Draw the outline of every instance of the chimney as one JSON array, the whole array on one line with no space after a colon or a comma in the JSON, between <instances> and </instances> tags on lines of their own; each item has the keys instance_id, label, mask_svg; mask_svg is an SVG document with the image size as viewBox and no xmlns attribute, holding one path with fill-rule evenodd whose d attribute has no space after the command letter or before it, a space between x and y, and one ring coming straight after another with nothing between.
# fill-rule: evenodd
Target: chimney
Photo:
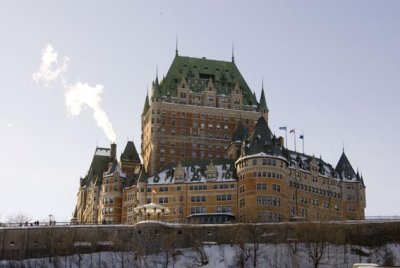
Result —
<instances>
[{"instance_id":1,"label":"chimney","mask_svg":"<svg viewBox=\"0 0 400 268\"><path fill-rule=\"evenodd\" d=\"M278 143L280 147L284 147L284 139L281 135L278 139Z\"/></svg>"},{"instance_id":2,"label":"chimney","mask_svg":"<svg viewBox=\"0 0 400 268\"><path fill-rule=\"evenodd\" d=\"M112 160L116 158L116 149L117 145L114 143L112 143L110 147L111 147L110 153L110 157Z\"/></svg>"}]
</instances>

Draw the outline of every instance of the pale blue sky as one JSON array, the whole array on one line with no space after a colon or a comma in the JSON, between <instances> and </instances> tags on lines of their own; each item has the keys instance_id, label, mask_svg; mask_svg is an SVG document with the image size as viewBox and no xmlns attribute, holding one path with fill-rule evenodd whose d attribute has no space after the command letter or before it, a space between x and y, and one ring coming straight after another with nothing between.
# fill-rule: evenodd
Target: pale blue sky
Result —
<instances>
[{"instance_id":1,"label":"pale blue sky","mask_svg":"<svg viewBox=\"0 0 400 268\"><path fill-rule=\"evenodd\" d=\"M64 90L60 84L54 83L47 88L33 81L32 75L39 68L41 53L47 43L51 43L60 56L71 58L64 78L70 83L102 84L104 88L102 104L112 123L117 136L118 150L122 150L130 137L140 149L140 117L147 88L155 77L157 65L160 78L165 74L174 57L176 36L179 35L179 54L230 61L232 41L235 47L235 62L250 86L259 97L263 77L270 114L270 125L275 134L283 134L277 127L284 125L305 133L305 152L319 156L335 166L340 156L344 142L346 153L354 168L362 171L367 188L367 215L400 215L398 192L400 188L397 166L400 162L399 128L400 42L400 1L251 1L196 1L26 1L3 1L0 5L0 147L2 151L0 158L2 170L0 178L0 219L4 220L12 213L24 212L34 219L45 219L50 212L59 220L68 220L75 206L80 177L87 172L96 144L109 147L109 142L102 130L98 128L89 109L74 118L68 117L64 102ZM289 147L293 149L293 141L290 135Z\"/></svg>"}]
</instances>

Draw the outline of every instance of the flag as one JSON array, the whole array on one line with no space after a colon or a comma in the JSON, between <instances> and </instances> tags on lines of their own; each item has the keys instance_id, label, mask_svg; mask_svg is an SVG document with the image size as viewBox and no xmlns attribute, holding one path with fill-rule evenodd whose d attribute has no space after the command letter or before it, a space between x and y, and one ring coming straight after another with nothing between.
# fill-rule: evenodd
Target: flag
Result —
<instances>
[{"instance_id":1,"label":"flag","mask_svg":"<svg viewBox=\"0 0 400 268\"><path fill-rule=\"evenodd\" d=\"M300 139L304 139L304 135L300 135L299 137Z\"/></svg>"},{"instance_id":2,"label":"flag","mask_svg":"<svg viewBox=\"0 0 400 268\"><path fill-rule=\"evenodd\" d=\"M279 127L279 130L287 130L287 129L286 125L285 127Z\"/></svg>"},{"instance_id":3,"label":"flag","mask_svg":"<svg viewBox=\"0 0 400 268\"><path fill-rule=\"evenodd\" d=\"M291 133L295 133L295 129L291 129L290 132Z\"/></svg>"}]
</instances>

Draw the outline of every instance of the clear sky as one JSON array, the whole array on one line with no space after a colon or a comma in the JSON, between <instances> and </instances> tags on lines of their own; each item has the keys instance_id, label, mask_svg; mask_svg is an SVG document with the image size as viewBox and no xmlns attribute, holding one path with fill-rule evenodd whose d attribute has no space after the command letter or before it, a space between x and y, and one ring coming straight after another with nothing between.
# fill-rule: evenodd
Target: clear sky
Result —
<instances>
[{"instance_id":1,"label":"clear sky","mask_svg":"<svg viewBox=\"0 0 400 268\"><path fill-rule=\"evenodd\" d=\"M5 220L12 214L20 212L27 214L34 220L46 219L51 212L58 221L69 220L74 209L80 177L85 175L89 167L96 145L108 147L111 142L93 118L93 110L99 108L106 113L115 133L119 154L129 138L140 148L140 118L147 89L155 78L157 66L160 79L166 73L174 57L176 36L179 40L179 54L189 56L225 60L230 60L234 42L236 64L249 85L260 96L262 76L270 113L270 128L278 135L285 134L277 128L283 125L305 135L305 152L322 158L335 166L342 152L342 145L354 168L362 172L367 189L367 215L400 215L399 178L397 166L400 162L400 90L400 1L297 1L189 1L18 1L3 1L0 5L0 167L0 220ZM32 75L38 71L45 45L50 43L58 54L58 67L62 67L64 57L68 57L67 68L57 81L48 82L47 87L34 81ZM73 116L64 99L69 89L78 84L93 87L102 85L101 101L88 106ZM293 149L293 135L288 140L289 148ZM298 150L302 146L298 139Z\"/></svg>"}]
</instances>

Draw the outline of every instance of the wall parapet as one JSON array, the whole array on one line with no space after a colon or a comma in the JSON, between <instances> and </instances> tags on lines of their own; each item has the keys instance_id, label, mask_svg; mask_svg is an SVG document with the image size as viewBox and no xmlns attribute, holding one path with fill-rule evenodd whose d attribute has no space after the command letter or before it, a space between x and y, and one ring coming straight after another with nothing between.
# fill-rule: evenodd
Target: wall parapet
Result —
<instances>
[{"instance_id":1,"label":"wall parapet","mask_svg":"<svg viewBox=\"0 0 400 268\"><path fill-rule=\"evenodd\" d=\"M99 225L87 226L81 225L30 227L0 227L0 259L20 260L31 258L38 258L88 253L103 251L139 251L145 254L150 254L159 252L161 248L186 248L205 243L229 244L252 243L292 243L324 241L340 245L348 244L364 246L377 246L387 243L400 241L400 220L391 220L387 221L359 221L323 222L262 223L258 224L247 223L210 225L204 224L180 224L151 221L141 222L134 225Z\"/></svg>"}]
</instances>

